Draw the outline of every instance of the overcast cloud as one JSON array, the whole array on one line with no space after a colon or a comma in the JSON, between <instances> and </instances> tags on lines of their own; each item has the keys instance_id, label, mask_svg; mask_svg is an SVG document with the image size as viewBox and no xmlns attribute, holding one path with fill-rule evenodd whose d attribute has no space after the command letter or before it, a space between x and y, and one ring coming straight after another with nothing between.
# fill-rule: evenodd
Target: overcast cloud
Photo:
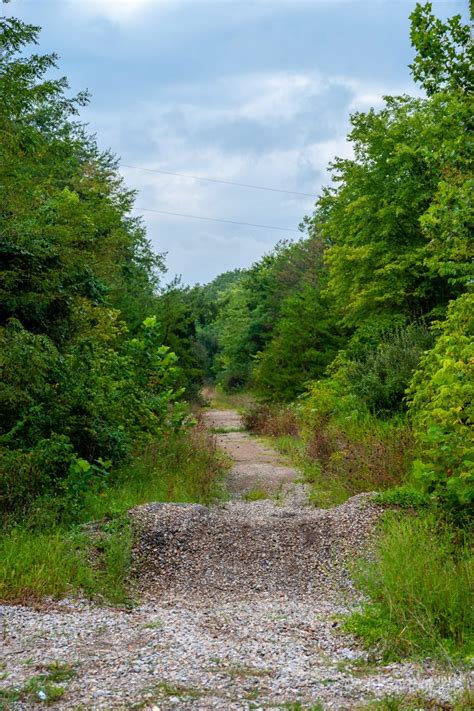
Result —
<instances>
[{"instance_id":1,"label":"overcast cloud","mask_svg":"<svg viewBox=\"0 0 474 711\"><path fill-rule=\"evenodd\" d=\"M98 137L99 145L119 155L124 164L307 193L316 196L327 181L327 163L336 155L351 155L346 140L349 112L381 105L382 94L416 93L407 65L411 60L408 16L416 4L414 0L253 0L247 3L236 0L13 0L4 10L43 27L40 50L59 52L61 72L69 77L73 92L87 87L92 93L92 103L82 114ZM198 181L122 167L128 186L138 189L137 207L288 228L295 234L303 216L312 212L313 198ZM208 222L142 212L154 249L166 253L170 276L182 273L185 283L206 282L224 270L248 266L289 232ZM456 0L433 1L434 11L443 17L465 11L467 3Z\"/></svg>"}]
</instances>

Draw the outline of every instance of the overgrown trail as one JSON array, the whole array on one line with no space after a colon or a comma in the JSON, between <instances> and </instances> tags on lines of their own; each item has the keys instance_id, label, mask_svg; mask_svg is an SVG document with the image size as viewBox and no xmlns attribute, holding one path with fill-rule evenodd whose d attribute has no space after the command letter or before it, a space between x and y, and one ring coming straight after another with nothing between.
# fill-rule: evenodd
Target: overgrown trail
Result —
<instances>
[{"instance_id":1,"label":"overgrown trail","mask_svg":"<svg viewBox=\"0 0 474 711\"><path fill-rule=\"evenodd\" d=\"M274 450L250 437L248 433L243 431L242 422L238 412L231 410L223 410L213 409L205 412L205 419L209 427L216 432L217 443L230 457L234 462L228 484L229 489L236 495L249 494L259 492L276 495L290 483L298 480L298 472L293 468L286 466L282 463L281 458Z\"/></svg>"},{"instance_id":2,"label":"overgrown trail","mask_svg":"<svg viewBox=\"0 0 474 711\"><path fill-rule=\"evenodd\" d=\"M210 508L195 505L147 504L132 511L138 533L134 562L144 602L130 611L104 608L88 603L67 601L37 610L23 606L4 608L4 657L11 675L8 683L20 683L30 677L32 664L38 670L56 661L72 665L74 677L67 683L67 694L52 707L68 709L215 709L234 711L275 708L306 709L363 709L372 697L423 692L431 699L445 700L465 683L461 674L439 675L427 665L399 664L373 666L351 637L341 633L338 617L356 601L346 569L346 560L355 556L373 529L379 513L367 494L358 496L333 509L315 509L308 503L306 486L298 481L298 472L287 466L273 450L243 432L237 412L212 410L205 415L209 427L218 432L217 442L235 462L229 477L233 500ZM25 709L37 706L30 700L11 702L14 708Z\"/></svg>"}]
</instances>

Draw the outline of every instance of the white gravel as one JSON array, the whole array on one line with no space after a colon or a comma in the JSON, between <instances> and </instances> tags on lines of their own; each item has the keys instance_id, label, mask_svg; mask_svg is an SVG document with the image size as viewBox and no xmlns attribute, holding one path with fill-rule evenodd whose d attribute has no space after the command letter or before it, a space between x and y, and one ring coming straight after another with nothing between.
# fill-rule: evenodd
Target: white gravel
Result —
<instances>
[{"instance_id":1,"label":"white gravel","mask_svg":"<svg viewBox=\"0 0 474 711\"><path fill-rule=\"evenodd\" d=\"M296 599L282 595L247 596L215 599L163 596L159 601L145 603L131 612L102 608L90 604L67 602L40 610L23 607L3 607L4 634L2 655L7 675L1 686L22 686L34 674L40 673L48 663L57 661L76 665L77 675L67 685L67 693L53 707L67 709L236 709L277 708L284 703L301 701L304 709L321 700L327 709L354 709L361 701L390 694L423 692L430 698L445 702L466 682L461 673L441 674L428 665L394 664L358 670L354 663L365 658L352 639L340 633L335 616L345 611L345 607L317 600L312 596ZM31 699L11 705L17 709L36 708L39 704Z\"/></svg>"}]
</instances>

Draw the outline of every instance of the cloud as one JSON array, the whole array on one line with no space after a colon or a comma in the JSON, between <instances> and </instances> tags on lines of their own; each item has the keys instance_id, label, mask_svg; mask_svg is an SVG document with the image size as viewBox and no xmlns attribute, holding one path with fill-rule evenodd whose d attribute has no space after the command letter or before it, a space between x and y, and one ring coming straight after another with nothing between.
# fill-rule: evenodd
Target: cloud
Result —
<instances>
[{"instance_id":1,"label":"cloud","mask_svg":"<svg viewBox=\"0 0 474 711\"><path fill-rule=\"evenodd\" d=\"M127 21L138 15L144 10L149 8L153 4L155 9L157 5L165 7L170 4L170 0L79 0L79 2L74 2L74 0L67 0L74 11L87 16L98 17L102 17L113 22L121 23Z\"/></svg>"},{"instance_id":2,"label":"cloud","mask_svg":"<svg viewBox=\"0 0 474 711\"><path fill-rule=\"evenodd\" d=\"M177 83L173 86L160 87L156 94L134 105L100 115L93 112L92 124L102 138L123 151L123 162L149 169L155 168L192 175L310 193L316 197L330 180L327 168L335 156L352 157L352 147L346 140L349 112L380 105L389 88L343 76L322 77L316 72L277 72L247 72L221 77L213 82ZM244 222L294 228L294 237L298 235L298 225L304 215L312 212L315 198L235 187L122 167L127 185L138 190L137 207ZM170 274L181 273L187 281L210 279L224 269L248 265L270 249L278 239L292 237L289 233L215 223L162 215L144 210L143 214L153 246L159 251L167 251Z\"/></svg>"}]
</instances>

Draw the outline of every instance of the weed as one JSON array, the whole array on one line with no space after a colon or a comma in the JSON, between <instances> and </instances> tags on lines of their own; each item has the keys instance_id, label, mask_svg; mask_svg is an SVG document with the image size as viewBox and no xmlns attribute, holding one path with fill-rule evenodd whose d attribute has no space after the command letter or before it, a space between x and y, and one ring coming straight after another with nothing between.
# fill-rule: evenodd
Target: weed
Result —
<instances>
[{"instance_id":1,"label":"weed","mask_svg":"<svg viewBox=\"0 0 474 711\"><path fill-rule=\"evenodd\" d=\"M159 620L156 620L156 621L143 625L144 630L145 629L160 629L163 627L163 623Z\"/></svg>"},{"instance_id":2,"label":"weed","mask_svg":"<svg viewBox=\"0 0 474 711\"><path fill-rule=\"evenodd\" d=\"M213 434L223 434L236 433L245 432L245 428L241 427L212 427L209 431Z\"/></svg>"},{"instance_id":3,"label":"weed","mask_svg":"<svg viewBox=\"0 0 474 711\"><path fill-rule=\"evenodd\" d=\"M405 695L389 695L377 700L372 701L365 705L357 708L369 711L467 711L467 709L473 707L465 706L461 706L456 702L451 703L438 701L420 693Z\"/></svg>"},{"instance_id":4,"label":"weed","mask_svg":"<svg viewBox=\"0 0 474 711\"><path fill-rule=\"evenodd\" d=\"M431 512L416 517L387 514L384 528L371 557L360 562L355 572L355 580L370 601L361 612L354 612L345 623L346 630L358 634L370 648L376 646L385 661L406 656L432 656L449 663L455 660L469 660L473 653L474 635L474 618L472 600L473 557L467 542L459 531L436 519Z\"/></svg>"},{"instance_id":5,"label":"weed","mask_svg":"<svg viewBox=\"0 0 474 711\"><path fill-rule=\"evenodd\" d=\"M76 675L75 666L68 664L63 664L55 662L47 666L45 672L34 676L29 679L23 687L9 687L0 689L0 700L9 703L13 703L19 701L40 702L52 704L62 698L66 692L65 686L58 686L59 683L68 681Z\"/></svg>"},{"instance_id":6,"label":"weed","mask_svg":"<svg viewBox=\"0 0 474 711\"><path fill-rule=\"evenodd\" d=\"M191 687L186 687L184 686L171 684L167 682L162 682L157 685L156 689L162 697L177 697L181 699L185 698L196 699L201 697L206 694L201 690Z\"/></svg>"},{"instance_id":7,"label":"weed","mask_svg":"<svg viewBox=\"0 0 474 711\"><path fill-rule=\"evenodd\" d=\"M235 664L223 668L223 671L230 676L235 678L258 677L271 676L274 672L269 669L264 669L247 665L241 664Z\"/></svg>"},{"instance_id":8,"label":"weed","mask_svg":"<svg viewBox=\"0 0 474 711\"><path fill-rule=\"evenodd\" d=\"M241 412L250 407L254 403L254 398L252 394L247 392L243 393L226 393L220 388L208 388L204 391L208 406L214 409L233 409Z\"/></svg>"},{"instance_id":9,"label":"weed","mask_svg":"<svg viewBox=\"0 0 474 711\"><path fill-rule=\"evenodd\" d=\"M261 692L259 687L257 687L252 690L247 692L244 697L246 700L251 701L257 700Z\"/></svg>"},{"instance_id":10,"label":"weed","mask_svg":"<svg viewBox=\"0 0 474 711\"><path fill-rule=\"evenodd\" d=\"M337 663L337 667L339 671L350 674L357 677L363 677L377 674L380 670L380 666L372 661L365 658L359 658L354 660L344 660Z\"/></svg>"},{"instance_id":11,"label":"weed","mask_svg":"<svg viewBox=\"0 0 474 711\"><path fill-rule=\"evenodd\" d=\"M243 498L249 502L263 500L269 498L269 493L260 488L257 487L245 493Z\"/></svg>"},{"instance_id":12,"label":"weed","mask_svg":"<svg viewBox=\"0 0 474 711\"><path fill-rule=\"evenodd\" d=\"M298 701L292 702L286 702L279 706L280 709L285 709L285 711L324 711L324 705L320 702L312 702L308 705L302 702Z\"/></svg>"},{"instance_id":13,"label":"weed","mask_svg":"<svg viewBox=\"0 0 474 711\"><path fill-rule=\"evenodd\" d=\"M273 437L278 437L286 435L297 436L299 431L294 411L288 406L277 406L259 403L253 405L243 413L243 422L246 429L256 434Z\"/></svg>"}]
</instances>

